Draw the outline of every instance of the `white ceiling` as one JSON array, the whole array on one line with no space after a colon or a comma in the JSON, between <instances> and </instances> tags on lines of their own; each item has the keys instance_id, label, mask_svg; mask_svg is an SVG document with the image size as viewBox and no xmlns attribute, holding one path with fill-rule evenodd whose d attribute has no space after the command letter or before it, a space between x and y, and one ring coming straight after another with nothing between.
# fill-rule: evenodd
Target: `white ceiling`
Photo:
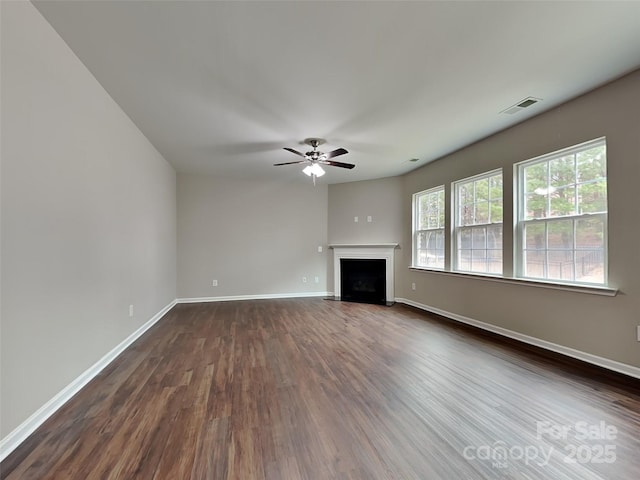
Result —
<instances>
[{"instance_id":1,"label":"white ceiling","mask_svg":"<svg viewBox=\"0 0 640 480\"><path fill-rule=\"evenodd\" d=\"M309 180L298 165L273 168L272 164L298 159L282 147L308 150L299 143L306 137L326 137L325 151L344 146L351 153L336 159L357 164L353 171L330 167L321 182L334 183L399 175L541 112L640 67L640 2L511 2L287 1L283 2L211 1L75 1L34 1L37 8L166 159L180 172L210 173L215 175ZM499 114L503 110L530 95L544 100L515 115Z\"/></svg>"}]
</instances>

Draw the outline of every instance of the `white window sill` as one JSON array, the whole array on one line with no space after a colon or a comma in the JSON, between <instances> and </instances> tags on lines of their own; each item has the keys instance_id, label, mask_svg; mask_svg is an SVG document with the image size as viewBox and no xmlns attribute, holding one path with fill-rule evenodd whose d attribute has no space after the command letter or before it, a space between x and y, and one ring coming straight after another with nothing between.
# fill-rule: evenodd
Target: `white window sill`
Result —
<instances>
[{"instance_id":1,"label":"white window sill","mask_svg":"<svg viewBox=\"0 0 640 480\"><path fill-rule=\"evenodd\" d=\"M423 267L409 266L409 270L420 271L441 275L461 277L504 283L551 289L605 296L613 297L617 295L618 289L603 286L583 285L555 282L511 277L504 277L495 275L461 272L455 272Z\"/></svg>"}]
</instances>

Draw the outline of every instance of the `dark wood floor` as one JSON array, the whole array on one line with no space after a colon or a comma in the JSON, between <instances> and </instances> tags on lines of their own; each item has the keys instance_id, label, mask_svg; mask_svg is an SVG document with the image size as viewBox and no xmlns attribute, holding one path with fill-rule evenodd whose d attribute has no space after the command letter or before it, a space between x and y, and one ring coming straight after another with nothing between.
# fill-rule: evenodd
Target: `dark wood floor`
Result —
<instances>
[{"instance_id":1,"label":"dark wood floor","mask_svg":"<svg viewBox=\"0 0 640 480\"><path fill-rule=\"evenodd\" d=\"M311 299L294 299L178 305L42 426L1 464L3 479L293 479L555 479L638 479L640 472L640 392L637 381L550 357L399 304L390 307ZM582 438L583 429L594 438Z\"/></svg>"}]
</instances>

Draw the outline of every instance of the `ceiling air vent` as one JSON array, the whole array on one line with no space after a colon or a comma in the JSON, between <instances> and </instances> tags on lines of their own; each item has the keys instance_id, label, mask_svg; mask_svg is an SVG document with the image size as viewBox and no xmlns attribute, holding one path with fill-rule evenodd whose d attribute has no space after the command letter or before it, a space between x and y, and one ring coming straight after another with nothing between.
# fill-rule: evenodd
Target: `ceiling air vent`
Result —
<instances>
[{"instance_id":1,"label":"ceiling air vent","mask_svg":"<svg viewBox=\"0 0 640 480\"><path fill-rule=\"evenodd\" d=\"M532 97L527 97L516 104L511 106L504 110L499 113L502 113L512 115L528 107L537 103L543 99Z\"/></svg>"}]
</instances>

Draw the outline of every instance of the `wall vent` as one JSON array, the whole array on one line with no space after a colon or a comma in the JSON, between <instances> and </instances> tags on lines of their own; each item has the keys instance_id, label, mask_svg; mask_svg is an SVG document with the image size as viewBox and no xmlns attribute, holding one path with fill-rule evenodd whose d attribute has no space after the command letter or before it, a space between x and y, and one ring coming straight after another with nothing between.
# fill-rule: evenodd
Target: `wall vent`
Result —
<instances>
[{"instance_id":1,"label":"wall vent","mask_svg":"<svg viewBox=\"0 0 640 480\"><path fill-rule=\"evenodd\" d=\"M511 115L516 113L541 101L543 99L532 97L528 97L502 111L500 113L508 114Z\"/></svg>"}]
</instances>

